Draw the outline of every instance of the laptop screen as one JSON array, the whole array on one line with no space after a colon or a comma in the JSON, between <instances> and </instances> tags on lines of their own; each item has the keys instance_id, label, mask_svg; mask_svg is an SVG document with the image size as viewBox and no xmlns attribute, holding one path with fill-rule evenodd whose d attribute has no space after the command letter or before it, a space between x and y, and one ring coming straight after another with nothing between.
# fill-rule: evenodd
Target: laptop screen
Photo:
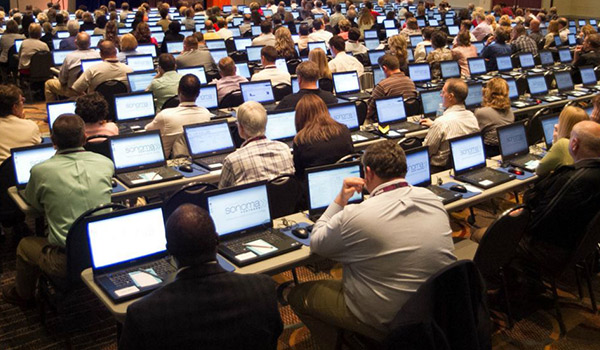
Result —
<instances>
[{"instance_id":1,"label":"laptop screen","mask_svg":"<svg viewBox=\"0 0 600 350\"><path fill-rule=\"evenodd\" d=\"M275 102L271 83L270 79L269 80L261 81L242 83L241 82L240 87L244 102L245 101L256 101L260 103L271 103Z\"/></svg>"},{"instance_id":2,"label":"laptop screen","mask_svg":"<svg viewBox=\"0 0 600 350\"><path fill-rule=\"evenodd\" d=\"M424 40L422 36L420 35L412 35L410 36L409 37L410 43L412 47L416 47L418 44Z\"/></svg>"},{"instance_id":3,"label":"laptop screen","mask_svg":"<svg viewBox=\"0 0 600 350\"><path fill-rule=\"evenodd\" d=\"M245 49L249 46L252 46L252 38L234 38L234 43L236 51L240 51L247 50ZM211 49L210 46L209 49ZM225 48L224 46L223 49Z\"/></svg>"},{"instance_id":4,"label":"laptop screen","mask_svg":"<svg viewBox=\"0 0 600 350\"><path fill-rule=\"evenodd\" d=\"M152 255L166 251L166 239L162 207L150 207L152 208L123 212L116 212L109 215L105 218L88 222L87 229L92 263L95 269L99 269Z\"/></svg>"},{"instance_id":5,"label":"laptop screen","mask_svg":"<svg viewBox=\"0 0 600 350\"><path fill-rule=\"evenodd\" d=\"M515 123L505 127L501 127L497 129L498 135L502 156L503 157L510 157L519 154L528 153L529 146L527 140L526 134L525 127L523 123Z\"/></svg>"},{"instance_id":6,"label":"laptop screen","mask_svg":"<svg viewBox=\"0 0 600 350\"><path fill-rule=\"evenodd\" d=\"M394 36L399 34L399 30L398 28L394 28L392 29L385 29L386 34L386 38L390 38Z\"/></svg>"},{"instance_id":7,"label":"laptop screen","mask_svg":"<svg viewBox=\"0 0 600 350\"><path fill-rule=\"evenodd\" d=\"M57 66L59 66L63 64L66 57L69 53L73 52L73 50L54 50L52 52L54 64Z\"/></svg>"},{"instance_id":8,"label":"laptop screen","mask_svg":"<svg viewBox=\"0 0 600 350\"><path fill-rule=\"evenodd\" d=\"M534 58L532 53L522 53L518 55L521 69L522 68L526 68L524 69L533 68L535 65Z\"/></svg>"},{"instance_id":9,"label":"laptop screen","mask_svg":"<svg viewBox=\"0 0 600 350\"><path fill-rule=\"evenodd\" d=\"M553 65L554 63L554 58L552 52L548 51L540 51L539 53L541 66L542 65L544 66L549 65Z\"/></svg>"},{"instance_id":10,"label":"laptop screen","mask_svg":"<svg viewBox=\"0 0 600 350\"><path fill-rule=\"evenodd\" d=\"M141 92L139 93L127 94L115 96L115 103L116 121L122 121L133 120L139 118L153 117L155 113L153 96L152 92Z\"/></svg>"},{"instance_id":11,"label":"laptop screen","mask_svg":"<svg viewBox=\"0 0 600 350\"><path fill-rule=\"evenodd\" d=\"M559 35L555 35L554 38L554 43L556 47L557 45L557 47L562 45L563 44L561 39Z\"/></svg>"},{"instance_id":12,"label":"laptop screen","mask_svg":"<svg viewBox=\"0 0 600 350\"><path fill-rule=\"evenodd\" d=\"M127 65L133 69L133 71L148 71L154 69L154 65L153 60L151 55L130 55L132 56L127 56L126 61L127 59Z\"/></svg>"},{"instance_id":13,"label":"laptop screen","mask_svg":"<svg viewBox=\"0 0 600 350\"><path fill-rule=\"evenodd\" d=\"M554 74L555 79L558 91L562 92L563 91L570 91L574 89L574 85L572 80L571 73L568 71L556 71Z\"/></svg>"},{"instance_id":14,"label":"laptop screen","mask_svg":"<svg viewBox=\"0 0 600 350\"><path fill-rule=\"evenodd\" d=\"M486 61L482 58L468 58L468 64L471 75L479 75L487 73L485 62Z\"/></svg>"},{"instance_id":15,"label":"laptop screen","mask_svg":"<svg viewBox=\"0 0 600 350\"><path fill-rule=\"evenodd\" d=\"M339 123L346 125L350 130L358 129L359 127L356 106L352 101L351 103L336 105L328 106L329 113L332 119L333 119Z\"/></svg>"},{"instance_id":16,"label":"laptop screen","mask_svg":"<svg viewBox=\"0 0 600 350\"><path fill-rule=\"evenodd\" d=\"M327 49L326 44L324 41L316 41L314 42L308 42L308 50L311 51L316 48L320 48L326 53L327 53Z\"/></svg>"},{"instance_id":17,"label":"laptop screen","mask_svg":"<svg viewBox=\"0 0 600 350\"><path fill-rule=\"evenodd\" d=\"M176 69L178 73L183 76L187 74L192 74L196 76L199 80L201 85L207 84L207 80L204 66L197 66L193 67L189 67Z\"/></svg>"},{"instance_id":18,"label":"laptop screen","mask_svg":"<svg viewBox=\"0 0 600 350\"><path fill-rule=\"evenodd\" d=\"M333 81L336 93L338 94L358 92L360 91L360 87L359 83L358 74L356 71L347 71L349 72L333 73Z\"/></svg>"},{"instance_id":19,"label":"laptop screen","mask_svg":"<svg viewBox=\"0 0 600 350\"><path fill-rule=\"evenodd\" d=\"M91 35L90 38L90 47L92 48L96 48L100 40L103 39L103 35Z\"/></svg>"},{"instance_id":20,"label":"laptop screen","mask_svg":"<svg viewBox=\"0 0 600 350\"><path fill-rule=\"evenodd\" d=\"M512 62L510 55L503 55L501 56L497 56L496 59L498 70L499 71L509 71L513 69Z\"/></svg>"},{"instance_id":21,"label":"laptop screen","mask_svg":"<svg viewBox=\"0 0 600 350\"><path fill-rule=\"evenodd\" d=\"M117 171L119 170L139 167L150 164L159 164L164 163L164 155L161 141L160 134L156 132L145 132L147 133L132 134L122 137L109 139L112 152L112 157Z\"/></svg>"},{"instance_id":22,"label":"laptop screen","mask_svg":"<svg viewBox=\"0 0 600 350\"><path fill-rule=\"evenodd\" d=\"M295 118L295 109L290 111L278 111L268 112L267 117L267 123L265 132L265 136L269 139L274 140L287 140L292 138L296 135Z\"/></svg>"},{"instance_id":23,"label":"laptop screen","mask_svg":"<svg viewBox=\"0 0 600 350\"><path fill-rule=\"evenodd\" d=\"M221 236L265 225L270 225L271 219L266 184L257 185L248 188L245 186L241 189L219 193L220 191L214 194L207 193L207 204L210 215L214 222L218 235Z\"/></svg>"},{"instance_id":24,"label":"laptop screen","mask_svg":"<svg viewBox=\"0 0 600 350\"><path fill-rule=\"evenodd\" d=\"M569 48L562 48L558 50L559 58L561 63L570 63L572 60L571 52L570 52Z\"/></svg>"},{"instance_id":25,"label":"laptop screen","mask_svg":"<svg viewBox=\"0 0 600 350\"><path fill-rule=\"evenodd\" d=\"M127 76L131 92L141 92L145 90L150 84L158 72L154 71L149 71L151 72L128 73Z\"/></svg>"},{"instance_id":26,"label":"laptop screen","mask_svg":"<svg viewBox=\"0 0 600 350\"><path fill-rule=\"evenodd\" d=\"M583 85L595 85L597 84L597 80L596 75L592 66L583 66L579 67L579 69L580 74Z\"/></svg>"},{"instance_id":27,"label":"laptop screen","mask_svg":"<svg viewBox=\"0 0 600 350\"><path fill-rule=\"evenodd\" d=\"M248 59L251 62L256 62L261 61L261 51L264 46L248 46L246 48Z\"/></svg>"},{"instance_id":28,"label":"laptop screen","mask_svg":"<svg viewBox=\"0 0 600 350\"><path fill-rule=\"evenodd\" d=\"M544 95L548 92L546 83L545 78L543 75L538 75L536 76L528 76L527 79L528 86L531 94L534 95Z\"/></svg>"},{"instance_id":29,"label":"laptop screen","mask_svg":"<svg viewBox=\"0 0 600 350\"><path fill-rule=\"evenodd\" d=\"M220 39L215 39L211 40L206 40L205 42L208 49L226 49L226 45L224 40ZM234 41L235 43L235 38Z\"/></svg>"},{"instance_id":30,"label":"laptop screen","mask_svg":"<svg viewBox=\"0 0 600 350\"><path fill-rule=\"evenodd\" d=\"M475 46L476 50L477 50L477 54L480 55L483 50L485 46L483 42L479 41L477 42L472 42L472 45Z\"/></svg>"},{"instance_id":31,"label":"laptop screen","mask_svg":"<svg viewBox=\"0 0 600 350\"><path fill-rule=\"evenodd\" d=\"M371 29L369 30L365 30L364 33L364 37L365 39L369 39L378 38L378 34L376 29Z\"/></svg>"},{"instance_id":32,"label":"laptop screen","mask_svg":"<svg viewBox=\"0 0 600 350\"><path fill-rule=\"evenodd\" d=\"M465 106L468 108L475 107L481 105L482 99L482 84L480 83L476 83L474 84L469 84L468 87L468 93L467 97L465 101Z\"/></svg>"},{"instance_id":33,"label":"laptop screen","mask_svg":"<svg viewBox=\"0 0 600 350\"><path fill-rule=\"evenodd\" d=\"M82 59L81 62L81 68L84 73L88 68L101 62L102 62L102 59L98 58L96 59Z\"/></svg>"},{"instance_id":34,"label":"laptop screen","mask_svg":"<svg viewBox=\"0 0 600 350\"><path fill-rule=\"evenodd\" d=\"M440 63L441 72L443 80L444 79L455 78L459 78L461 73L460 68L457 61L443 61L441 62Z\"/></svg>"},{"instance_id":35,"label":"laptop screen","mask_svg":"<svg viewBox=\"0 0 600 350\"><path fill-rule=\"evenodd\" d=\"M154 32L150 35L154 38L155 38L158 43L162 43L164 39L166 33L162 32L162 28L160 32Z\"/></svg>"},{"instance_id":36,"label":"laptop screen","mask_svg":"<svg viewBox=\"0 0 600 350\"><path fill-rule=\"evenodd\" d=\"M277 58L275 62L276 68L283 72L290 74L289 73L287 65L285 58Z\"/></svg>"},{"instance_id":37,"label":"laptop screen","mask_svg":"<svg viewBox=\"0 0 600 350\"><path fill-rule=\"evenodd\" d=\"M404 105L404 101L402 95L397 97L385 98L375 100L375 104L377 116L378 120L380 124L384 124L396 122L401 122L406 121L406 115Z\"/></svg>"},{"instance_id":38,"label":"laptop screen","mask_svg":"<svg viewBox=\"0 0 600 350\"><path fill-rule=\"evenodd\" d=\"M378 66L373 66L372 69L374 82L374 86L375 86L381 82L382 80L386 78L385 75L385 74L382 69Z\"/></svg>"},{"instance_id":39,"label":"laptop screen","mask_svg":"<svg viewBox=\"0 0 600 350\"><path fill-rule=\"evenodd\" d=\"M218 108L218 101L217 90L216 85L211 84L207 85L201 86L199 94L195 102L197 106L200 106L209 109L214 109Z\"/></svg>"},{"instance_id":40,"label":"laptop screen","mask_svg":"<svg viewBox=\"0 0 600 350\"><path fill-rule=\"evenodd\" d=\"M373 50L368 52L369 59L371 63L371 65L376 66L378 65L378 61L381 56L385 55L385 50Z\"/></svg>"},{"instance_id":41,"label":"laptop screen","mask_svg":"<svg viewBox=\"0 0 600 350\"><path fill-rule=\"evenodd\" d=\"M19 53L21 46L24 40L25 39L15 39L14 42L15 48L17 53Z\"/></svg>"},{"instance_id":42,"label":"laptop screen","mask_svg":"<svg viewBox=\"0 0 600 350\"><path fill-rule=\"evenodd\" d=\"M389 29L395 28L395 21L392 19L383 19L384 28ZM383 17L385 18L385 16Z\"/></svg>"},{"instance_id":43,"label":"laptop screen","mask_svg":"<svg viewBox=\"0 0 600 350\"><path fill-rule=\"evenodd\" d=\"M448 31L450 36L456 36L459 32L459 26L455 25L448 25Z\"/></svg>"},{"instance_id":44,"label":"laptop screen","mask_svg":"<svg viewBox=\"0 0 600 350\"><path fill-rule=\"evenodd\" d=\"M474 168L478 166L485 165L485 155L483 145L483 140L480 134L477 134L455 140L450 140L450 145L455 172L460 172Z\"/></svg>"},{"instance_id":45,"label":"laptop screen","mask_svg":"<svg viewBox=\"0 0 600 350\"><path fill-rule=\"evenodd\" d=\"M156 47L155 45L150 43L151 44L139 44L136 50L137 51L146 54L151 54L153 58L157 56L156 51Z\"/></svg>"},{"instance_id":46,"label":"laptop screen","mask_svg":"<svg viewBox=\"0 0 600 350\"><path fill-rule=\"evenodd\" d=\"M569 35L568 33L568 44L571 46L576 45L577 41L576 42L576 37L574 33L570 33Z\"/></svg>"},{"instance_id":47,"label":"laptop screen","mask_svg":"<svg viewBox=\"0 0 600 350\"><path fill-rule=\"evenodd\" d=\"M183 50L183 42L166 42L167 52L170 53L175 53L182 52Z\"/></svg>"},{"instance_id":48,"label":"laptop screen","mask_svg":"<svg viewBox=\"0 0 600 350\"><path fill-rule=\"evenodd\" d=\"M261 34L261 30L260 25L253 25L252 24L251 29L252 36L257 36Z\"/></svg>"},{"instance_id":49,"label":"laptop screen","mask_svg":"<svg viewBox=\"0 0 600 350\"><path fill-rule=\"evenodd\" d=\"M422 82L431 80L431 74L430 67L428 63L417 63L408 65L409 75L411 79L415 82Z\"/></svg>"},{"instance_id":50,"label":"laptop screen","mask_svg":"<svg viewBox=\"0 0 600 350\"><path fill-rule=\"evenodd\" d=\"M68 31L57 31L56 34L57 38L59 38L63 39L69 37L69 35L70 35Z\"/></svg>"},{"instance_id":51,"label":"laptop screen","mask_svg":"<svg viewBox=\"0 0 600 350\"><path fill-rule=\"evenodd\" d=\"M345 163L328 166L309 169L306 170L307 181L309 200L309 209L312 211L318 211L327 208L334 200L342 188L343 180L350 177L361 177L361 171L359 162ZM362 193L355 193L348 202L353 203L362 201Z\"/></svg>"},{"instance_id":52,"label":"laptop screen","mask_svg":"<svg viewBox=\"0 0 600 350\"><path fill-rule=\"evenodd\" d=\"M375 50L380 44L379 39L377 38L373 38L369 39L365 39L365 41L364 43L367 49L370 50Z\"/></svg>"},{"instance_id":53,"label":"laptop screen","mask_svg":"<svg viewBox=\"0 0 600 350\"><path fill-rule=\"evenodd\" d=\"M541 123L544 134L544 136L545 142L548 148L553 144L553 140L554 126L559 123L558 122L559 117L560 116L556 115L555 116L543 117L541 119Z\"/></svg>"},{"instance_id":54,"label":"laptop screen","mask_svg":"<svg viewBox=\"0 0 600 350\"><path fill-rule=\"evenodd\" d=\"M48 125L51 132L52 126L55 120L62 114L75 114L76 101L64 101L62 102L48 102L47 107Z\"/></svg>"},{"instance_id":55,"label":"laptop screen","mask_svg":"<svg viewBox=\"0 0 600 350\"><path fill-rule=\"evenodd\" d=\"M209 50L209 51L215 62L219 62L220 60L221 59L228 56L227 50L223 49L218 49L220 50Z\"/></svg>"},{"instance_id":56,"label":"laptop screen","mask_svg":"<svg viewBox=\"0 0 600 350\"><path fill-rule=\"evenodd\" d=\"M421 98L423 109L424 115L427 116L435 115L440 103L442 103L442 98L440 92L442 90L430 90L426 91L421 91Z\"/></svg>"},{"instance_id":57,"label":"laptop screen","mask_svg":"<svg viewBox=\"0 0 600 350\"><path fill-rule=\"evenodd\" d=\"M509 89L509 99L514 100L512 99L517 99L519 96L518 90L516 82L517 81L513 78L507 78L506 81L508 85Z\"/></svg>"},{"instance_id":58,"label":"laptop screen","mask_svg":"<svg viewBox=\"0 0 600 350\"><path fill-rule=\"evenodd\" d=\"M12 158L14 163L16 183L18 187L25 187L29 180L30 176L30 171L33 166L46 160L52 157L56 152L52 144L44 144L30 147L16 148L12 148Z\"/></svg>"},{"instance_id":59,"label":"laptop screen","mask_svg":"<svg viewBox=\"0 0 600 350\"><path fill-rule=\"evenodd\" d=\"M211 123L206 123L189 126L184 126L184 130L190 154L194 157L202 156L224 150L234 149L234 145L231 136L227 121Z\"/></svg>"},{"instance_id":60,"label":"laptop screen","mask_svg":"<svg viewBox=\"0 0 600 350\"><path fill-rule=\"evenodd\" d=\"M241 63L236 63L237 75L239 75L248 79L252 78L251 77L249 68L247 62L243 62Z\"/></svg>"},{"instance_id":61,"label":"laptop screen","mask_svg":"<svg viewBox=\"0 0 600 350\"><path fill-rule=\"evenodd\" d=\"M408 183L414 186L427 186L431 184L430 165L428 147L424 147L406 152L407 173L405 178Z\"/></svg>"}]
</instances>

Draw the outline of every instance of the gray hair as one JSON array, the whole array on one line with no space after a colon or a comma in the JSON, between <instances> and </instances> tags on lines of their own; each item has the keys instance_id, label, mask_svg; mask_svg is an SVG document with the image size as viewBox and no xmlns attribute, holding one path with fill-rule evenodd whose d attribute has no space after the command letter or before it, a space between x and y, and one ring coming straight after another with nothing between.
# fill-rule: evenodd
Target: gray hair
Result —
<instances>
[{"instance_id":1,"label":"gray hair","mask_svg":"<svg viewBox=\"0 0 600 350\"><path fill-rule=\"evenodd\" d=\"M251 138L252 137L263 136L265 132L267 121L267 114L265 108L259 103L255 101L248 101L239 106L237 113L237 121L244 129L247 137Z\"/></svg>"},{"instance_id":2,"label":"gray hair","mask_svg":"<svg viewBox=\"0 0 600 350\"><path fill-rule=\"evenodd\" d=\"M69 20L67 24L67 29L70 35L72 36L77 35L78 31L79 33L80 26L78 21L76 20Z\"/></svg>"}]
</instances>

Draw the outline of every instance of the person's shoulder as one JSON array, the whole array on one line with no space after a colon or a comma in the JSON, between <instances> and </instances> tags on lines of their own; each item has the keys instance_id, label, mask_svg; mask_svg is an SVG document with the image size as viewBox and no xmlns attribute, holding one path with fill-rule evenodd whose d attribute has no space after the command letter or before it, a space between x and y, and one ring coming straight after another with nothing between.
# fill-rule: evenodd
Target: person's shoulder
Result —
<instances>
[{"instance_id":1,"label":"person's shoulder","mask_svg":"<svg viewBox=\"0 0 600 350\"><path fill-rule=\"evenodd\" d=\"M107 157L98 153L89 151L86 151L81 153L87 159L101 166L106 166L112 168L110 169L114 168L113 162Z\"/></svg>"}]
</instances>

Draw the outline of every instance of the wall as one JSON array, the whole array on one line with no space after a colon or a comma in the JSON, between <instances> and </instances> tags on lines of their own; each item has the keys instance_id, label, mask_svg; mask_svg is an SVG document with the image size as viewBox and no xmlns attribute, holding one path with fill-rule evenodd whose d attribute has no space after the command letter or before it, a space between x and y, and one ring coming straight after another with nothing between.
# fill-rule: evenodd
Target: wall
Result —
<instances>
[{"instance_id":1,"label":"wall","mask_svg":"<svg viewBox=\"0 0 600 350\"><path fill-rule=\"evenodd\" d=\"M554 0L554 6L556 6L559 14L572 17L591 18L596 18L600 19L600 7L597 0L579 0L575 1L563 0ZM542 0L542 6L549 10L551 1L549 0Z\"/></svg>"}]
</instances>

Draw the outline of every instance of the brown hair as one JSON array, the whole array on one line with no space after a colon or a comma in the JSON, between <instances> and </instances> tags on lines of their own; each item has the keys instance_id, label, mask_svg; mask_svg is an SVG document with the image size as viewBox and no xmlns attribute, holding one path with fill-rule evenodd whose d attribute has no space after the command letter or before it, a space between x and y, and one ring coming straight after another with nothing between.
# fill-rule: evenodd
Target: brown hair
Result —
<instances>
[{"instance_id":1,"label":"brown hair","mask_svg":"<svg viewBox=\"0 0 600 350\"><path fill-rule=\"evenodd\" d=\"M570 138L571 131L576 124L580 122L585 120L589 120L587 113L582 109L578 107L570 106L566 106L562 111L559 116L558 124L557 139L564 138Z\"/></svg>"},{"instance_id":2,"label":"brown hair","mask_svg":"<svg viewBox=\"0 0 600 350\"><path fill-rule=\"evenodd\" d=\"M592 113L590 116L590 120L600 123L600 94L598 94L592 99L592 103L593 107Z\"/></svg>"},{"instance_id":3,"label":"brown hair","mask_svg":"<svg viewBox=\"0 0 600 350\"><path fill-rule=\"evenodd\" d=\"M407 44L406 39L401 35L395 35L388 39L388 43L391 53L397 57L399 61L400 67L404 66L408 59Z\"/></svg>"},{"instance_id":4,"label":"brown hair","mask_svg":"<svg viewBox=\"0 0 600 350\"><path fill-rule=\"evenodd\" d=\"M309 52L309 60L317 64L319 72L319 79L325 78L332 79L331 69L329 69L327 57L324 51L320 48L316 48Z\"/></svg>"},{"instance_id":5,"label":"brown hair","mask_svg":"<svg viewBox=\"0 0 600 350\"><path fill-rule=\"evenodd\" d=\"M286 27L282 26L275 31L275 47L277 51L277 55L284 58L295 57L295 49L294 42L292 39L290 30Z\"/></svg>"},{"instance_id":6,"label":"brown hair","mask_svg":"<svg viewBox=\"0 0 600 350\"><path fill-rule=\"evenodd\" d=\"M12 114L12 110L13 106L19 103L23 94L21 90L15 85L0 85L0 117L5 117Z\"/></svg>"},{"instance_id":7,"label":"brown hair","mask_svg":"<svg viewBox=\"0 0 600 350\"><path fill-rule=\"evenodd\" d=\"M223 77L228 76L232 76L236 74L236 67L235 63L231 57L227 56L220 59L218 63L218 68L220 72L221 72Z\"/></svg>"},{"instance_id":8,"label":"brown hair","mask_svg":"<svg viewBox=\"0 0 600 350\"><path fill-rule=\"evenodd\" d=\"M137 49L138 43L136 39L132 34L128 33L124 35L120 38L121 51L127 52L125 51L132 51Z\"/></svg>"},{"instance_id":9,"label":"brown hair","mask_svg":"<svg viewBox=\"0 0 600 350\"><path fill-rule=\"evenodd\" d=\"M326 141L330 140L334 136L340 135L342 133L344 126L332 119L325 103L319 96L312 94L307 94L301 98L296 107L295 119L295 123L297 134L294 139L294 143L299 144L307 144Z\"/></svg>"},{"instance_id":10,"label":"brown hair","mask_svg":"<svg viewBox=\"0 0 600 350\"><path fill-rule=\"evenodd\" d=\"M506 81L502 78L492 78L486 85L483 89L483 106L489 107L506 112L510 110L509 87Z\"/></svg>"}]
</instances>

